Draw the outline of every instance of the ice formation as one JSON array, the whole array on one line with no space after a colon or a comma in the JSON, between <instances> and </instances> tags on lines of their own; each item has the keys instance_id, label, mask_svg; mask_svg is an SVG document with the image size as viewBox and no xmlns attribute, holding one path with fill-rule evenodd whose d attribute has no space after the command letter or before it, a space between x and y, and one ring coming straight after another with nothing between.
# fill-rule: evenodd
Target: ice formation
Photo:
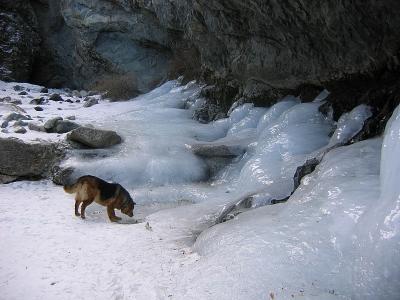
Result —
<instances>
[{"instance_id":1,"label":"ice formation","mask_svg":"<svg viewBox=\"0 0 400 300\"><path fill-rule=\"evenodd\" d=\"M0 221L6 230L0 233L9 248L0 250L0 282L6 298L80 296L102 299L132 297L136 299L361 299L398 299L400 294L400 189L397 183L400 172L400 108L396 110L388 123L383 137L342 146L360 131L371 112L367 106L361 105L341 117L338 124L318 111L328 93L324 91L312 103L303 103L290 95L268 108L256 107L252 104L234 105L226 118L203 125L192 119L193 110L205 102L200 96L200 87L194 81L183 86L177 81L171 81L132 101L114 104L102 100L98 105L85 109L74 103L57 110L58 102L46 105L46 118L71 114L96 126L115 130L123 136L124 143L109 150L78 150L70 152L65 165L76 167L75 177L87 173L124 184L139 205L136 213L146 224L129 225L107 224L101 209L89 207L87 221L80 223L71 217L72 201L49 182L15 183L0 189ZM220 145L234 145L240 150L228 165L213 178L208 178L208 165L188 147L197 143ZM296 168L312 157L323 159L314 171L303 178L300 185L293 194L293 178ZM218 223L218 217L225 208L251 197L252 201L248 209L224 223ZM24 139L43 138L61 140L63 135L28 132ZM36 112L23 100L22 107L34 118L42 116ZM35 96L39 95L40 87L22 84ZM271 200L288 197L287 202L270 206ZM9 93L12 83L2 83L0 87ZM11 200L21 218L16 218L9 204ZM30 281L25 287L17 288L27 277ZM98 282L109 282L106 291ZM108 250L116 256L108 261ZM78 243L74 243L75 232L79 233ZM85 257L86 264L76 258ZM10 260L6 253L14 253ZM118 237L118 243L109 242Z\"/></svg>"}]
</instances>

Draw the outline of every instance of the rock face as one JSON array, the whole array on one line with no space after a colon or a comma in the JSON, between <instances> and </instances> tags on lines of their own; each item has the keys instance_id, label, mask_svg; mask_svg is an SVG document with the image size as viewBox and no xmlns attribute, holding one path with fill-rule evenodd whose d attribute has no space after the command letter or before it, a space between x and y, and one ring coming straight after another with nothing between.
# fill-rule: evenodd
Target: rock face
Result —
<instances>
[{"instance_id":1,"label":"rock face","mask_svg":"<svg viewBox=\"0 0 400 300\"><path fill-rule=\"evenodd\" d=\"M76 88L87 87L105 75L130 73L138 75L138 86L141 91L147 90L156 83L167 78L169 60L172 55L170 44L174 39L175 32L163 27L155 15L145 8L139 9L133 1L83 1L54 0L50 1L34 1L33 6L40 22L39 26L42 36L46 37L43 44L46 51L38 58L42 67L33 74L34 81L53 86L69 85Z\"/></svg>"},{"instance_id":2,"label":"rock face","mask_svg":"<svg viewBox=\"0 0 400 300\"><path fill-rule=\"evenodd\" d=\"M11 81L25 81L29 80L33 67L35 57L39 50L40 37L37 31L37 20L29 1L21 0L2 0L0 4L0 79Z\"/></svg>"},{"instance_id":3,"label":"rock face","mask_svg":"<svg viewBox=\"0 0 400 300\"><path fill-rule=\"evenodd\" d=\"M68 134L67 139L71 141L80 143L86 146L93 148L106 148L121 143L122 139L117 133L113 131L103 130L93 128L85 127L80 127L75 129Z\"/></svg>"},{"instance_id":4,"label":"rock face","mask_svg":"<svg viewBox=\"0 0 400 300\"><path fill-rule=\"evenodd\" d=\"M99 1L85 0L56 0L52 1L34 1L34 8L40 22L40 28L52 60L43 61L45 68L36 74L36 80L42 80L45 72L68 82L83 85L106 73L131 73L140 74L140 86L142 90L150 87L152 82L165 78L169 73L186 65L194 70L193 62L199 60L205 78L209 80L230 82L238 80L244 91L251 95L255 91L277 89L294 89L305 83L318 85L354 74L364 74L383 68L399 66L398 54L400 31L400 21L396 14L400 9L400 4L397 0L359 1L339 1L329 0L321 2L289 0L280 1L248 0L171 0L167 1L145 0L103 0Z\"/></svg>"},{"instance_id":5,"label":"rock face","mask_svg":"<svg viewBox=\"0 0 400 300\"><path fill-rule=\"evenodd\" d=\"M16 177L34 177L36 178L45 176L56 162L63 156L62 152L55 144L43 143L26 143L18 139L12 138L0 138L0 174Z\"/></svg>"},{"instance_id":6,"label":"rock face","mask_svg":"<svg viewBox=\"0 0 400 300\"><path fill-rule=\"evenodd\" d=\"M339 1L271 0L129 0L46 0L28 1L2 0L0 16L0 44L1 72L15 78L29 73L32 68L32 58L37 51L38 31L42 39L41 50L36 59L32 77L32 81L48 86L67 86L87 89L107 75L136 74L139 91L146 91L162 80L184 73L189 77L197 77L201 74L202 79L215 87L208 91L208 97L215 100L204 107L200 117L206 120L218 118L220 106L224 113L234 101L270 104L271 100L295 91L307 98L309 87L316 91L325 86L331 91L346 90L345 85L335 83L365 75L373 83L378 73L399 70L400 26L400 2L396 0ZM340 103L350 102L356 97L353 93ZM364 80L360 85L363 92L368 85ZM348 110L355 106L352 102ZM344 111L339 109L338 116Z\"/></svg>"}]
</instances>

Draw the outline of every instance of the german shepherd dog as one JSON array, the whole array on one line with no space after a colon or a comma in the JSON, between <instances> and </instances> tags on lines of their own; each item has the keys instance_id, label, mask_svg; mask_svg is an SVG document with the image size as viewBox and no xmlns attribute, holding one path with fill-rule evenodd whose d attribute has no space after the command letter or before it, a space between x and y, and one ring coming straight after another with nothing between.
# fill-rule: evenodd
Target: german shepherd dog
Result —
<instances>
[{"instance_id":1,"label":"german shepherd dog","mask_svg":"<svg viewBox=\"0 0 400 300\"><path fill-rule=\"evenodd\" d=\"M97 177L88 175L87 176L83 176L78 179L75 184L64 186L64 191L71 194L76 193L75 200L75 215L85 219L85 208L94 201L99 204L107 207L108 216L111 222L115 222L122 219L115 215L114 209L120 209L122 213L132 217L135 203L128 192L119 184L113 183L109 183ZM78 212L81 202L82 204L81 209L81 213Z\"/></svg>"}]
</instances>

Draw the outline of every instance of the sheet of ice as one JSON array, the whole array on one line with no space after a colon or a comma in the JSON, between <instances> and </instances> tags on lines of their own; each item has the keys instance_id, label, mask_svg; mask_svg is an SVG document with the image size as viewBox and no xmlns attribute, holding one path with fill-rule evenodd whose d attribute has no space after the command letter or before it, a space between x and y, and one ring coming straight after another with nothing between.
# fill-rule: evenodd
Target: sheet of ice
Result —
<instances>
[{"instance_id":1,"label":"sheet of ice","mask_svg":"<svg viewBox=\"0 0 400 300\"><path fill-rule=\"evenodd\" d=\"M379 168L381 140L375 139L336 149L328 153L315 172L305 178L302 184L285 204L264 207L241 214L233 220L213 227L203 232L197 239L194 249L202 256L198 263L187 268L182 273L182 283L188 287L178 298L185 299L260 299L264 298L287 299L295 298L308 299L370 299L361 297L353 298L354 291L358 289L358 283L354 281L355 272L353 262L363 252L362 245L357 245L357 228L362 225L360 220L366 212L374 210L379 193Z\"/></svg>"},{"instance_id":2,"label":"sheet of ice","mask_svg":"<svg viewBox=\"0 0 400 300\"><path fill-rule=\"evenodd\" d=\"M380 176L381 193L374 206L361 216L358 228L356 234L362 238L355 242L359 250L358 254L355 258L354 267L357 271L354 279L357 284L353 297L363 299L399 299L400 293L400 189L399 181L400 167L399 152L400 154L400 105L394 112L386 127L383 143Z\"/></svg>"},{"instance_id":3,"label":"sheet of ice","mask_svg":"<svg viewBox=\"0 0 400 300\"><path fill-rule=\"evenodd\" d=\"M288 109L267 126L259 136L257 142L249 146L247 152L239 159L230 165L212 185L214 189L207 191L207 197L196 201L196 204L180 210L171 210L161 211L148 217L154 228L162 228L175 220L174 235L178 237L185 236L192 236L213 224L217 219L219 214L229 206L247 197L257 194L269 196L268 200L286 198L293 190L293 176L297 167L301 165L310 153L327 145L333 122L328 120L318 111L319 103L299 104L287 105ZM219 143L223 140L227 145L239 133L217 140L212 143ZM254 206L269 203L265 197L259 197ZM237 110L241 111L242 107L237 107L233 112Z\"/></svg>"},{"instance_id":4,"label":"sheet of ice","mask_svg":"<svg viewBox=\"0 0 400 300\"><path fill-rule=\"evenodd\" d=\"M235 123L233 121L237 115L235 115L236 110L232 112L230 118L233 124L232 125L227 134L228 135L233 135L240 132L240 131L251 128L256 128L260 118L266 111L268 109L259 107L256 107L251 109L245 117ZM241 107L237 108L240 109Z\"/></svg>"},{"instance_id":5,"label":"sheet of ice","mask_svg":"<svg viewBox=\"0 0 400 300\"><path fill-rule=\"evenodd\" d=\"M336 129L328 145L328 148L335 145L339 145L347 142L358 133L362 129L365 122L368 118L372 116L371 108L365 104L361 104L356 107L349 112L344 114L339 118Z\"/></svg>"},{"instance_id":6,"label":"sheet of ice","mask_svg":"<svg viewBox=\"0 0 400 300\"><path fill-rule=\"evenodd\" d=\"M314 98L313 102L320 102L324 100L329 96L330 92L327 90L325 89L321 91L319 95L317 95L315 99Z\"/></svg>"},{"instance_id":7,"label":"sheet of ice","mask_svg":"<svg viewBox=\"0 0 400 300\"><path fill-rule=\"evenodd\" d=\"M101 124L104 128L114 129L124 137L124 143L118 147L118 153L114 155L103 158L88 159L84 157L74 156L65 164L77 168L76 175L91 174L110 180L119 182L130 187L167 185L201 181L207 179L207 168L204 162L190 151L185 145L192 144L198 140L212 140L226 133L227 128L223 126L219 127L219 123L207 125L200 124L192 119L190 111L184 109L185 101L199 91L199 86L191 83L185 86L178 86L169 82L150 93L139 97L134 101L129 103L128 112L108 115L108 121Z\"/></svg>"},{"instance_id":8,"label":"sheet of ice","mask_svg":"<svg viewBox=\"0 0 400 300\"><path fill-rule=\"evenodd\" d=\"M296 98L292 96L287 96L280 101L268 109L268 110L261 118L257 126L257 131L259 135L267 126L268 126L273 122L274 122L279 118L281 114L293 106L300 103L300 101Z\"/></svg>"},{"instance_id":9,"label":"sheet of ice","mask_svg":"<svg viewBox=\"0 0 400 300\"><path fill-rule=\"evenodd\" d=\"M284 112L261 132L255 147L255 153L247 158L247 160L240 172L238 183L243 189L258 191L256 190L267 189L270 194L277 199L283 198L289 195L293 189L293 176L297 167L303 164L308 154L326 145L329 140L329 134L332 129L332 122L326 119L318 111L319 103L304 103L292 106Z\"/></svg>"}]
</instances>

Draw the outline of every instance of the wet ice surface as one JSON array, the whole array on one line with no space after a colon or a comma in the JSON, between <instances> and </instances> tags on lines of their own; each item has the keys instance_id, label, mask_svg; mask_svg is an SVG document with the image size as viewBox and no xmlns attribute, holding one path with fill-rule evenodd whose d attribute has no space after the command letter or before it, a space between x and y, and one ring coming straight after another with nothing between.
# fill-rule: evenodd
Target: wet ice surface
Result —
<instances>
[{"instance_id":1,"label":"wet ice surface","mask_svg":"<svg viewBox=\"0 0 400 300\"><path fill-rule=\"evenodd\" d=\"M19 182L0 187L0 207L1 239L7 247L0 248L0 287L7 299L35 298L56 299L292 299L399 299L399 190L397 186L399 139L399 115L393 117L385 135L382 161L380 156L382 139L378 138L331 150L313 173L304 178L301 185L285 204L263 206L271 199L285 198L292 192L294 171L308 159L344 141L359 131L364 120L370 116L369 108L361 105L342 117L338 125L317 111L326 92L312 103L302 103L291 95L269 108L258 108L248 103L230 110L229 117L209 124L201 124L191 119L193 109L203 101L199 96L200 87L193 82L181 87L178 81L172 81L133 101L114 103L104 102L89 108L82 108L82 104L65 104L53 103L46 108L45 120L53 116L76 115L78 124L90 123L98 127L115 130L123 136L124 142L110 150L73 150L64 165L76 167L75 176L90 174L123 184L138 203L133 220L125 217L120 224L109 224L104 207L89 205L86 221L72 216L73 200L58 187L49 182ZM208 180L208 169L204 161L193 154L188 146L199 142L228 143L243 140L244 155L240 155L214 178ZM253 194L255 209L238 215L233 220L213 226L219 214L226 206ZM27 131L24 140L36 138L62 140L66 136ZM34 117L40 113L24 102L21 106ZM63 105L63 110L57 110L57 105ZM40 87L30 86L33 92ZM1 88L10 86L2 82Z\"/></svg>"}]
</instances>

